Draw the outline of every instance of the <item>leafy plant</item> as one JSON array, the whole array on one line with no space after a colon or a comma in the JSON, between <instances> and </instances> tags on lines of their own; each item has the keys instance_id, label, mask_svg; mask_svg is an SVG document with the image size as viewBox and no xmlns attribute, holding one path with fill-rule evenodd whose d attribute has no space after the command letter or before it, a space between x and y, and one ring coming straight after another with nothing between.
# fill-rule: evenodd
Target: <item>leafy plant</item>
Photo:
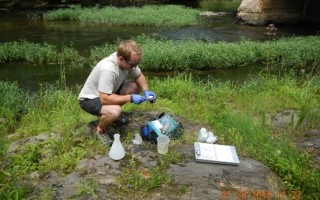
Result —
<instances>
[{"instance_id":1,"label":"leafy plant","mask_svg":"<svg viewBox=\"0 0 320 200\"><path fill-rule=\"evenodd\" d=\"M34 144L27 144L20 153L15 154L11 157L13 170L13 173L21 176L26 175L32 172L40 170L39 169L39 165L41 157L40 147Z\"/></svg>"},{"instance_id":2,"label":"leafy plant","mask_svg":"<svg viewBox=\"0 0 320 200\"><path fill-rule=\"evenodd\" d=\"M153 167L149 168L150 177L145 177L142 175L141 168L133 155L131 158L129 164L125 167L121 168L121 173L116 179L118 189L121 194L125 193L128 198L128 194L137 195L146 195L143 193L153 190L162 186L162 184L169 183L171 182L171 178L166 172L166 171L170 164L176 164L181 160L181 156L179 153L171 152L163 156L160 161L160 165Z\"/></svg>"},{"instance_id":3,"label":"leafy plant","mask_svg":"<svg viewBox=\"0 0 320 200\"><path fill-rule=\"evenodd\" d=\"M40 199L38 200L54 200L54 197L55 193L53 189L51 188L46 187L45 189L41 191L38 198Z\"/></svg>"},{"instance_id":4,"label":"leafy plant","mask_svg":"<svg viewBox=\"0 0 320 200\"><path fill-rule=\"evenodd\" d=\"M84 183L80 183L78 187L79 191L78 194L72 197L73 198L84 196L84 195L87 196L89 195L92 199L97 199L97 183L92 179L87 179Z\"/></svg>"},{"instance_id":5,"label":"leafy plant","mask_svg":"<svg viewBox=\"0 0 320 200\"><path fill-rule=\"evenodd\" d=\"M137 162L134 157L132 157L129 162L128 166L124 168L121 169L121 173L116 179L118 189L119 189L122 191L130 193L135 192L136 192L136 190L141 188L144 185L145 181L138 169Z\"/></svg>"}]
</instances>

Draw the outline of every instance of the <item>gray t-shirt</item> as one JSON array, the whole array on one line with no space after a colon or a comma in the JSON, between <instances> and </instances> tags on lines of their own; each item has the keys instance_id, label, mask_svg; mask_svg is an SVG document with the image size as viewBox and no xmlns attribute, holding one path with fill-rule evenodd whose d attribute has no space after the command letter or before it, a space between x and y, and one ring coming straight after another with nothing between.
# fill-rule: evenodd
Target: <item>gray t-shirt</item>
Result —
<instances>
[{"instance_id":1,"label":"gray t-shirt","mask_svg":"<svg viewBox=\"0 0 320 200\"><path fill-rule=\"evenodd\" d=\"M78 97L79 100L88 99L93 99L99 97L99 91L107 94L111 94L115 93L124 82L129 75L134 78L140 75L141 71L138 66L134 68L130 71L120 69L117 62L117 56L116 52L107 57L102 60L94 67L86 81Z\"/></svg>"}]
</instances>

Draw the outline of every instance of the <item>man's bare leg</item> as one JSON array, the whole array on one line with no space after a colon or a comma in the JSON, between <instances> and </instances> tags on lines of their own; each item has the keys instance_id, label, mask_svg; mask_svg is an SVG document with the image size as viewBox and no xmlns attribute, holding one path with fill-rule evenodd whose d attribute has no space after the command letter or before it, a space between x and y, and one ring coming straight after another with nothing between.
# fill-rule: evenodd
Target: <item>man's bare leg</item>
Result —
<instances>
[{"instance_id":1,"label":"man's bare leg","mask_svg":"<svg viewBox=\"0 0 320 200\"><path fill-rule=\"evenodd\" d=\"M120 92L121 95L132 94L138 94L142 92L142 89L133 81L126 81L123 86Z\"/></svg>"},{"instance_id":2,"label":"man's bare leg","mask_svg":"<svg viewBox=\"0 0 320 200\"><path fill-rule=\"evenodd\" d=\"M105 127L109 125L113 122L118 119L121 113L121 105L103 105L101 110L101 114L97 128L97 130L99 133L103 133L105 131ZM136 83L133 81L126 81L122 88L120 92L121 95L130 94L138 94L142 91L140 87L138 87Z\"/></svg>"},{"instance_id":3,"label":"man's bare leg","mask_svg":"<svg viewBox=\"0 0 320 200\"><path fill-rule=\"evenodd\" d=\"M103 105L101 111L101 115L99 121L99 123L97 127L97 131L100 133L102 133L105 131L105 127L115 121L120 116L121 112L121 106L117 105Z\"/></svg>"}]
</instances>

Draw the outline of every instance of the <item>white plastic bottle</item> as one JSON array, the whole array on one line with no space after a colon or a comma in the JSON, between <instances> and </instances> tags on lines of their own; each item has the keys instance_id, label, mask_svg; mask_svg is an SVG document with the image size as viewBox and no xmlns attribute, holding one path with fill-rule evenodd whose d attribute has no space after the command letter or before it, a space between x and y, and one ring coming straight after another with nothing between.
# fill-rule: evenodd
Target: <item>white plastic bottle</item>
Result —
<instances>
[{"instance_id":1,"label":"white plastic bottle","mask_svg":"<svg viewBox=\"0 0 320 200\"><path fill-rule=\"evenodd\" d=\"M135 140L134 138L133 143L137 145L141 145L143 141L142 138L139 133L136 133L135 136Z\"/></svg>"},{"instance_id":2,"label":"white plastic bottle","mask_svg":"<svg viewBox=\"0 0 320 200\"><path fill-rule=\"evenodd\" d=\"M120 136L119 134L115 134L114 136L114 140L110 150L109 153L109 157L114 160L121 160L125 155L125 151L120 141Z\"/></svg>"},{"instance_id":3,"label":"white plastic bottle","mask_svg":"<svg viewBox=\"0 0 320 200\"><path fill-rule=\"evenodd\" d=\"M215 136L214 135L211 131L209 131L208 136L207 140L206 138L206 143L208 143L212 144L216 142L217 141L217 137Z\"/></svg>"},{"instance_id":4,"label":"white plastic bottle","mask_svg":"<svg viewBox=\"0 0 320 200\"><path fill-rule=\"evenodd\" d=\"M205 142L208 137L208 133L206 129L205 128L201 128L199 132L197 141L200 142Z\"/></svg>"}]
</instances>

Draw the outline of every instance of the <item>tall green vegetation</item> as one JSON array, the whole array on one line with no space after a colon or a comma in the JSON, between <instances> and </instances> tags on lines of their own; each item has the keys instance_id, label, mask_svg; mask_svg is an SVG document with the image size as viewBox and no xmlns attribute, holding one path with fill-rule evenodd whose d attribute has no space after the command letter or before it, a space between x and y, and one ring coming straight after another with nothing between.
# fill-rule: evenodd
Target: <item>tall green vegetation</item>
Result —
<instances>
[{"instance_id":1,"label":"tall green vegetation","mask_svg":"<svg viewBox=\"0 0 320 200\"><path fill-rule=\"evenodd\" d=\"M144 50L143 58L140 66L145 70L159 71L168 70L177 70L181 71L210 69L221 68L231 68L253 63L263 63L269 67L281 69L289 69L294 68L303 69L309 66L318 68L320 61L320 41L319 36L285 38L273 41L257 42L243 40L238 43L218 42L205 42L188 39L180 41L164 40L157 40L153 38L145 36L140 36L135 38L141 45ZM6 62L11 61L24 60L34 64L49 63L60 63L65 65L69 63L74 67L81 67L88 62L93 66L102 58L115 51L116 45L107 43L101 46L92 47L90 50L90 58L84 59L73 47L62 46L61 50L54 45L33 43L31 42L21 41L19 42L10 42L0 44L0 62Z\"/></svg>"},{"instance_id":2,"label":"tall green vegetation","mask_svg":"<svg viewBox=\"0 0 320 200\"><path fill-rule=\"evenodd\" d=\"M304 68L311 65L317 67L320 62L320 43L319 36L285 38L274 41L258 42L243 40L238 43L218 42L205 42L193 40L171 41L173 40L158 40L145 36L141 36L134 39L140 43L144 50L143 58L140 66L147 70L157 71L168 70L185 70L224 68L228 68L240 66L252 63L265 63L267 66L281 69L294 68ZM114 51L115 47L110 44L105 44L104 46L91 48L91 59L93 64L109 53Z\"/></svg>"},{"instance_id":3,"label":"tall green vegetation","mask_svg":"<svg viewBox=\"0 0 320 200\"><path fill-rule=\"evenodd\" d=\"M68 64L68 63L76 65L81 65L84 59L80 55L74 48L62 45L60 49L57 46L46 43L47 42L41 43L36 43L30 42L23 40L19 41L0 43L0 62L21 61L25 61L29 62L33 64L40 64L44 63L49 64L53 63Z\"/></svg>"},{"instance_id":4,"label":"tall green vegetation","mask_svg":"<svg viewBox=\"0 0 320 200\"><path fill-rule=\"evenodd\" d=\"M0 81L0 94L1 92L0 101L0 189L0 199L9 199L14 197L20 199L20 197L24 196L28 193L30 188L25 185L21 184L14 186L16 181L14 177L12 177L10 173L5 170L3 164L6 159L6 152L9 144L9 140L7 139L7 135L15 130L19 126L19 122L22 118L25 111L24 107L28 107L27 93L18 87L17 83L13 82L6 82Z\"/></svg>"},{"instance_id":5,"label":"tall green vegetation","mask_svg":"<svg viewBox=\"0 0 320 200\"><path fill-rule=\"evenodd\" d=\"M239 8L241 1L242 0L231 0L227 1L213 0L199 0L198 3L199 3L199 7L203 9L212 11L217 12L235 11Z\"/></svg>"},{"instance_id":6,"label":"tall green vegetation","mask_svg":"<svg viewBox=\"0 0 320 200\"><path fill-rule=\"evenodd\" d=\"M75 6L72 8L55 10L44 14L44 19L48 21L57 20L71 20L78 21L85 24L103 24L123 26L123 25L138 26L153 26L178 27L183 26L194 25L198 23L199 10L188 8L183 6L171 5L166 6L154 6L132 7L118 8L110 6L105 7L101 8L96 7L92 8L82 8L79 6Z\"/></svg>"},{"instance_id":7,"label":"tall green vegetation","mask_svg":"<svg viewBox=\"0 0 320 200\"><path fill-rule=\"evenodd\" d=\"M29 105L29 99L27 98L28 94L25 91L18 87L18 84L15 82L5 82L1 81L0 84L0 93L3 95L0 95L0 115L1 119L0 128L0 134L2 134L13 131L17 125L17 122L20 121L22 116L25 112L26 107L30 106Z\"/></svg>"}]
</instances>

